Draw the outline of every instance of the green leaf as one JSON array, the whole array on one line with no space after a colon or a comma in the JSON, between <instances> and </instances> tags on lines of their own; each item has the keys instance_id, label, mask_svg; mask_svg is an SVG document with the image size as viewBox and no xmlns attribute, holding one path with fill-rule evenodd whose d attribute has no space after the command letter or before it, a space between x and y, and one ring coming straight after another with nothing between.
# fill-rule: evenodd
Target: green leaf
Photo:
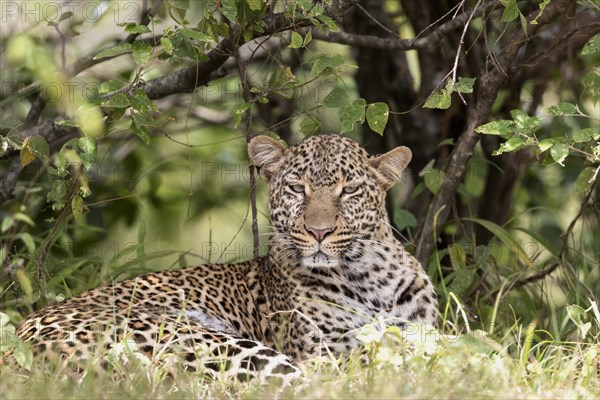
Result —
<instances>
[{"instance_id":1,"label":"green leaf","mask_svg":"<svg viewBox=\"0 0 600 400\"><path fill-rule=\"evenodd\" d=\"M242 117L245 112L251 107L251 103L241 103L234 108L234 130L238 127L241 122Z\"/></svg>"},{"instance_id":2,"label":"green leaf","mask_svg":"<svg viewBox=\"0 0 600 400\"><path fill-rule=\"evenodd\" d=\"M228 20L232 22L237 23L236 18L237 20L237 8L236 1L234 0L222 0L221 3L221 12Z\"/></svg>"},{"instance_id":3,"label":"green leaf","mask_svg":"<svg viewBox=\"0 0 600 400\"><path fill-rule=\"evenodd\" d=\"M564 114L575 114L579 111L576 105L571 103L565 102L561 102L559 106L559 110Z\"/></svg>"},{"instance_id":4,"label":"green leaf","mask_svg":"<svg viewBox=\"0 0 600 400\"><path fill-rule=\"evenodd\" d=\"M436 147L439 148L446 145L450 146L454 146L455 142L455 139L453 138L447 138L438 143Z\"/></svg>"},{"instance_id":5,"label":"green leaf","mask_svg":"<svg viewBox=\"0 0 600 400\"><path fill-rule=\"evenodd\" d=\"M458 77L458 81L455 85L455 90L461 93L473 93L473 86L475 82L476 78Z\"/></svg>"},{"instance_id":6,"label":"green leaf","mask_svg":"<svg viewBox=\"0 0 600 400\"><path fill-rule=\"evenodd\" d=\"M510 22L514 20L519 16L520 12L518 8L516 0L501 0L501 2L505 7L504 11L501 17L501 22Z\"/></svg>"},{"instance_id":7,"label":"green leaf","mask_svg":"<svg viewBox=\"0 0 600 400\"><path fill-rule=\"evenodd\" d=\"M491 154L495 156L507 152L511 152L516 150L522 147L525 145L525 141L523 138L519 137L513 137L506 141L507 142L502 143L498 150L495 151Z\"/></svg>"},{"instance_id":8,"label":"green leaf","mask_svg":"<svg viewBox=\"0 0 600 400\"><path fill-rule=\"evenodd\" d=\"M320 14L322 15L319 15L317 21L319 21L326 25L329 30L333 31L337 31L339 30L334 19L324 14Z\"/></svg>"},{"instance_id":9,"label":"green leaf","mask_svg":"<svg viewBox=\"0 0 600 400\"><path fill-rule=\"evenodd\" d=\"M162 37L160 41L162 46L164 50L167 54L172 55L173 53L173 45L170 39L166 37Z\"/></svg>"},{"instance_id":10,"label":"green leaf","mask_svg":"<svg viewBox=\"0 0 600 400\"><path fill-rule=\"evenodd\" d=\"M559 116L561 116L567 114L576 114L578 111L577 106L571 103L566 102L562 102L557 106L552 106L550 107L545 111L552 115Z\"/></svg>"},{"instance_id":11,"label":"green leaf","mask_svg":"<svg viewBox=\"0 0 600 400\"><path fill-rule=\"evenodd\" d=\"M432 93L423 106L425 108L448 109L451 104L451 99L452 89L444 88Z\"/></svg>"},{"instance_id":12,"label":"green leaf","mask_svg":"<svg viewBox=\"0 0 600 400\"><path fill-rule=\"evenodd\" d=\"M289 48L299 48L303 47L303 40L302 36L298 33L294 31L292 31L291 36Z\"/></svg>"},{"instance_id":13,"label":"green leaf","mask_svg":"<svg viewBox=\"0 0 600 400\"><path fill-rule=\"evenodd\" d=\"M135 115L137 114L131 114L132 121L130 125L130 129L134 131L138 137L144 141L144 143L148 145L150 143L151 137L149 133L145 127L140 122L138 119L140 118Z\"/></svg>"},{"instance_id":14,"label":"green leaf","mask_svg":"<svg viewBox=\"0 0 600 400\"><path fill-rule=\"evenodd\" d=\"M549 149L554 145L554 141L551 139L543 139L545 140L540 141L538 145L538 149L539 148L541 152L547 151Z\"/></svg>"},{"instance_id":15,"label":"green leaf","mask_svg":"<svg viewBox=\"0 0 600 400\"><path fill-rule=\"evenodd\" d=\"M262 9L263 5L262 1L260 0L246 0L246 2L251 10L254 11L258 11Z\"/></svg>"},{"instance_id":16,"label":"green leaf","mask_svg":"<svg viewBox=\"0 0 600 400\"><path fill-rule=\"evenodd\" d=\"M35 135L30 137L26 138L23 145L30 151L32 155L41 160L48 158L50 153L49 150L49 146L43 136Z\"/></svg>"},{"instance_id":17,"label":"green leaf","mask_svg":"<svg viewBox=\"0 0 600 400\"><path fill-rule=\"evenodd\" d=\"M387 104L382 102L378 102L369 105L366 110L366 119L369 126L372 130L382 135L383 135L385 127L386 127L389 115L389 108Z\"/></svg>"},{"instance_id":18,"label":"green leaf","mask_svg":"<svg viewBox=\"0 0 600 400\"><path fill-rule=\"evenodd\" d=\"M142 127L140 126L145 126L149 124L152 124L154 121L151 115L147 112L142 111L134 110L136 112L131 112L130 115L131 119L135 122L137 126Z\"/></svg>"},{"instance_id":19,"label":"green leaf","mask_svg":"<svg viewBox=\"0 0 600 400\"><path fill-rule=\"evenodd\" d=\"M312 30L309 30L306 34L304 38L302 47L305 47L309 45L309 44L312 40Z\"/></svg>"},{"instance_id":20,"label":"green leaf","mask_svg":"<svg viewBox=\"0 0 600 400\"><path fill-rule=\"evenodd\" d=\"M594 131L593 130L589 128L585 128L580 130L573 133L573 139L575 143L584 143L592 140L593 135Z\"/></svg>"},{"instance_id":21,"label":"green leaf","mask_svg":"<svg viewBox=\"0 0 600 400\"><path fill-rule=\"evenodd\" d=\"M514 109L510 111L510 113L514 121L519 125L519 123L523 123L529 116L528 114L521 110L518 109Z\"/></svg>"},{"instance_id":22,"label":"green leaf","mask_svg":"<svg viewBox=\"0 0 600 400\"><path fill-rule=\"evenodd\" d=\"M594 54L600 51L600 33L592 37L584 46L582 50L582 55L589 55Z\"/></svg>"},{"instance_id":23,"label":"green leaf","mask_svg":"<svg viewBox=\"0 0 600 400\"><path fill-rule=\"evenodd\" d=\"M152 50L152 46L148 43L143 42L139 41L135 41L132 45L132 55L135 62L139 65L145 64L150 61Z\"/></svg>"},{"instance_id":24,"label":"green leaf","mask_svg":"<svg viewBox=\"0 0 600 400\"><path fill-rule=\"evenodd\" d=\"M198 31L185 28L181 29L181 33L186 36L199 42L207 43L214 42L214 40L209 36L203 33Z\"/></svg>"},{"instance_id":25,"label":"green leaf","mask_svg":"<svg viewBox=\"0 0 600 400\"><path fill-rule=\"evenodd\" d=\"M496 120L480 126L475 129L475 131L482 134L497 135L506 135L512 133L514 126L514 122L509 120Z\"/></svg>"},{"instance_id":26,"label":"green leaf","mask_svg":"<svg viewBox=\"0 0 600 400\"><path fill-rule=\"evenodd\" d=\"M431 168L424 172L423 177L424 175L424 181L425 185L434 195L438 193L441 185L446 176L445 172L441 170L433 168Z\"/></svg>"},{"instance_id":27,"label":"green leaf","mask_svg":"<svg viewBox=\"0 0 600 400\"><path fill-rule=\"evenodd\" d=\"M340 109L338 114L342 122L341 133L347 132L353 129L356 122L363 123L365 119L365 110L366 102L363 98L355 100L351 105L347 105Z\"/></svg>"},{"instance_id":28,"label":"green leaf","mask_svg":"<svg viewBox=\"0 0 600 400\"><path fill-rule=\"evenodd\" d=\"M10 321L10 317L7 314L0 312L0 328L2 328L8 325Z\"/></svg>"},{"instance_id":29,"label":"green leaf","mask_svg":"<svg viewBox=\"0 0 600 400\"><path fill-rule=\"evenodd\" d=\"M376 327L375 324L368 324L361 327L356 334L356 337L361 343L365 344L376 343L380 341L384 334L384 332Z\"/></svg>"},{"instance_id":30,"label":"green leaf","mask_svg":"<svg viewBox=\"0 0 600 400\"><path fill-rule=\"evenodd\" d=\"M129 24L125 29L126 32L134 34L138 34L151 33L151 31L146 25L134 24Z\"/></svg>"},{"instance_id":31,"label":"green leaf","mask_svg":"<svg viewBox=\"0 0 600 400\"><path fill-rule=\"evenodd\" d=\"M95 141L85 135L84 137L79 138L78 143L81 152L80 156L83 163L86 169L88 170L91 168L92 164L95 159L96 155L96 145Z\"/></svg>"},{"instance_id":32,"label":"green leaf","mask_svg":"<svg viewBox=\"0 0 600 400\"><path fill-rule=\"evenodd\" d=\"M587 96L594 105L600 100L600 67L595 67L591 72L586 75L582 81L584 88L584 95Z\"/></svg>"},{"instance_id":33,"label":"green leaf","mask_svg":"<svg viewBox=\"0 0 600 400\"><path fill-rule=\"evenodd\" d=\"M24 167L28 165L35 160L35 156L32 154L28 148L25 147L21 149L20 154L20 162L22 167Z\"/></svg>"},{"instance_id":34,"label":"green leaf","mask_svg":"<svg viewBox=\"0 0 600 400\"><path fill-rule=\"evenodd\" d=\"M318 57L313 60L312 73L316 75L320 75L322 73L327 69L335 69L340 66L344 64L345 60L343 56L338 54L326 54Z\"/></svg>"},{"instance_id":35,"label":"green leaf","mask_svg":"<svg viewBox=\"0 0 600 400\"><path fill-rule=\"evenodd\" d=\"M129 101L133 109L142 112L152 111L159 112L158 108L154 102L148 98L147 94L142 90L137 87L134 93L131 97L130 95Z\"/></svg>"},{"instance_id":36,"label":"green leaf","mask_svg":"<svg viewBox=\"0 0 600 400\"><path fill-rule=\"evenodd\" d=\"M29 252L32 253L35 251L36 247L35 243L32 236L28 233L25 232L18 235L19 239L23 242Z\"/></svg>"},{"instance_id":37,"label":"green leaf","mask_svg":"<svg viewBox=\"0 0 600 400\"><path fill-rule=\"evenodd\" d=\"M595 171L594 167L588 166L581 171L578 176L576 182L576 191L578 194L582 194L592 187L594 181L592 181Z\"/></svg>"},{"instance_id":38,"label":"green leaf","mask_svg":"<svg viewBox=\"0 0 600 400\"><path fill-rule=\"evenodd\" d=\"M11 216L9 215L5 217L4 216L0 225L0 233L4 233L6 232L12 227L14 223L14 218Z\"/></svg>"},{"instance_id":39,"label":"green leaf","mask_svg":"<svg viewBox=\"0 0 600 400\"><path fill-rule=\"evenodd\" d=\"M311 116L307 116L309 117L304 118L300 124L300 130L302 134L306 137L310 136L319 132L321 125L320 121L313 117Z\"/></svg>"},{"instance_id":40,"label":"green leaf","mask_svg":"<svg viewBox=\"0 0 600 400\"><path fill-rule=\"evenodd\" d=\"M537 130L541 124L541 118L534 116L530 116L523 111L518 109L511 110L511 116L512 116L516 126L521 132L526 133L531 133Z\"/></svg>"},{"instance_id":41,"label":"green leaf","mask_svg":"<svg viewBox=\"0 0 600 400\"><path fill-rule=\"evenodd\" d=\"M296 0L296 5L303 11L307 11L316 4L314 2L310 0Z\"/></svg>"},{"instance_id":42,"label":"green leaf","mask_svg":"<svg viewBox=\"0 0 600 400\"><path fill-rule=\"evenodd\" d=\"M592 326L591 322L586 322L587 317L587 313L585 309L577 305L567 305L566 309L568 318L577 326L580 331L582 337L584 340Z\"/></svg>"},{"instance_id":43,"label":"green leaf","mask_svg":"<svg viewBox=\"0 0 600 400\"><path fill-rule=\"evenodd\" d=\"M35 224L33 220L27 215L21 212L18 212L16 213L11 216L15 219L14 220L23 222L31 226L35 226Z\"/></svg>"},{"instance_id":44,"label":"green leaf","mask_svg":"<svg viewBox=\"0 0 600 400\"><path fill-rule=\"evenodd\" d=\"M123 81L115 79L112 79L101 83L99 87L98 93L106 94L118 91L124 87L124 86L128 83Z\"/></svg>"},{"instance_id":45,"label":"green leaf","mask_svg":"<svg viewBox=\"0 0 600 400\"><path fill-rule=\"evenodd\" d=\"M530 236L534 239L540 244L547 250L549 251L551 255L558 259L558 250L554 244L550 241L544 237L539 234L536 230L519 227L515 227L514 229L522 232Z\"/></svg>"},{"instance_id":46,"label":"green leaf","mask_svg":"<svg viewBox=\"0 0 600 400\"><path fill-rule=\"evenodd\" d=\"M71 207L72 211L75 221L79 220L84 211L84 201L82 197L80 196L75 196L72 201L71 203Z\"/></svg>"},{"instance_id":47,"label":"green leaf","mask_svg":"<svg viewBox=\"0 0 600 400\"><path fill-rule=\"evenodd\" d=\"M521 24L521 28L526 37L527 37L527 30L528 22L526 17L519 11L519 19Z\"/></svg>"},{"instance_id":48,"label":"green leaf","mask_svg":"<svg viewBox=\"0 0 600 400\"><path fill-rule=\"evenodd\" d=\"M109 99L103 102L102 105L103 107L122 108L126 108L130 106L130 103L128 97L123 93L117 93L109 98Z\"/></svg>"},{"instance_id":49,"label":"green leaf","mask_svg":"<svg viewBox=\"0 0 600 400\"><path fill-rule=\"evenodd\" d=\"M537 20L542 14L545 8L551 1L552 0L542 0L538 5L540 10L539 14L535 17L535 19L530 22L530 23L534 25L538 23Z\"/></svg>"},{"instance_id":50,"label":"green leaf","mask_svg":"<svg viewBox=\"0 0 600 400\"><path fill-rule=\"evenodd\" d=\"M490 221L482 219L476 218L464 218L465 220L473 222L479 224L492 233L512 251L518 258L522 263L530 267L533 267L533 263L532 261L513 236L504 228Z\"/></svg>"},{"instance_id":51,"label":"green leaf","mask_svg":"<svg viewBox=\"0 0 600 400\"><path fill-rule=\"evenodd\" d=\"M448 290L454 292L460 297L466 295L468 291L472 286L478 276L476 270L464 267L463 268L459 268L454 271L453 276L452 282L448 286ZM455 246L459 247L458 245ZM452 258L452 251L451 256Z\"/></svg>"},{"instance_id":52,"label":"green leaf","mask_svg":"<svg viewBox=\"0 0 600 400\"><path fill-rule=\"evenodd\" d=\"M33 354L30 348L25 345L21 344L14 348L12 354L15 359L20 366L25 369L29 371L33 363Z\"/></svg>"},{"instance_id":53,"label":"green leaf","mask_svg":"<svg viewBox=\"0 0 600 400\"><path fill-rule=\"evenodd\" d=\"M399 208L394 211L394 224L398 230L403 230L409 227L417 227L417 220L415 216L411 212L403 208Z\"/></svg>"},{"instance_id":54,"label":"green leaf","mask_svg":"<svg viewBox=\"0 0 600 400\"><path fill-rule=\"evenodd\" d=\"M9 115L2 119L0 123L0 127L8 129L15 129L23 125L23 122L13 115Z\"/></svg>"},{"instance_id":55,"label":"green leaf","mask_svg":"<svg viewBox=\"0 0 600 400\"><path fill-rule=\"evenodd\" d=\"M109 57L114 57L123 54L132 52L132 44L128 43L124 43L113 47L105 49L100 52L93 58L94 60Z\"/></svg>"},{"instance_id":56,"label":"green leaf","mask_svg":"<svg viewBox=\"0 0 600 400\"><path fill-rule=\"evenodd\" d=\"M322 103L324 107L333 108L340 108L348 104L349 100L349 96L347 92L343 89L339 87L336 87L324 98Z\"/></svg>"},{"instance_id":57,"label":"green leaf","mask_svg":"<svg viewBox=\"0 0 600 400\"><path fill-rule=\"evenodd\" d=\"M550 151L550 153L552 157L556 162L562 166L564 166L564 161L566 157L567 157L569 153L569 149L567 145L562 143L558 143L554 145Z\"/></svg>"},{"instance_id":58,"label":"green leaf","mask_svg":"<svg viewBox=\"0 0 600 400\"><path fill-rule=\"evenodd\" d=\"M51 201L53 210L58 210L62 209L65 205L65 200L67 189L65 182L61 180L57 180L52 182L52 189L47 195L47 201Z\"/></svg>"}]
</instances>

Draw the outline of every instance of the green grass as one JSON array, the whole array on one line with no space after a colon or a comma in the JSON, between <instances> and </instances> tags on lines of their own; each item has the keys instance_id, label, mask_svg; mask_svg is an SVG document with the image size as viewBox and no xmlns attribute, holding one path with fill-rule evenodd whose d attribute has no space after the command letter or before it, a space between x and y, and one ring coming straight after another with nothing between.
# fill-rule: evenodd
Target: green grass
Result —
<instances>
[{"instance_id":1,"label":"green grass","mask_svg":"<svg viewBox=\"0 0 600 400\"><path fill-rule=\"evenodd\" d=\"M358 353L352 354L342 361L324 357L304 364L305 376L286 387L260 385L258 381L244 383L233 380L210 380L199 372L191 373L176 369L170 376L163 367L135 365L117 365L111 374L95 374L91 368L75 378L61 366L48 362L35 361L30 372L10 366L1 367L0 391L3 399L48 398L96 398L103 399L126 398L337 398L341 399L388 398L600 398L600 346L597 334L600 322L597 306L584 310L570 322L573 329L570 340L560 342L550 339L546 331L536 329L534 323L524 327L516 323L504 331L502 338L493 339L480 329L457 335L449 322L441 324L445 333L413 326L403 333L394 327L388 327L381 321L365 327L359 332L367 360L362 359Z\"/></svg>"}]
</instances>

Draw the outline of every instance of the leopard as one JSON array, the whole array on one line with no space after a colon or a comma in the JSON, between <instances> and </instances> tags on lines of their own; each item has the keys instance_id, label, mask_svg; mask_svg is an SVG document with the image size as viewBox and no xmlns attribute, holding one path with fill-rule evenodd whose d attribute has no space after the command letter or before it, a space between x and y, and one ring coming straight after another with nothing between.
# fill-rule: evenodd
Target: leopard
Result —
<instances>
[{"instance_id":1,"label":"leopard","mask_svg":"<svg viewBox=\"0 0 600 400\"><path fill-rule=\"evenodd\" d=\"M98 360L101 366L107 365L106 354L125 341L156 366L174 357L188 371L201 370L215 377L232 376L241 379L293 379L303 375L302 362L325 355L341 356L361 347L357 332L363 326L377 320L403 328L413 324L437 325L437 301L434 285L421 265L405 248L394 232L386 208L386 192L401 179L412 156L410 149L401 145L381 155L370 156L356 141L340 134L314 135L289 148L280 140L264 135L255 136L248 144L249 159L267 185L270 230L266 255L244 262L225 264L208 264L180 269L150 273L84 292L62 302L49 305L28 316L17 328L16 335L31 345L36 356L76 362L80 365Z\"/></svg>"}]
</instances>

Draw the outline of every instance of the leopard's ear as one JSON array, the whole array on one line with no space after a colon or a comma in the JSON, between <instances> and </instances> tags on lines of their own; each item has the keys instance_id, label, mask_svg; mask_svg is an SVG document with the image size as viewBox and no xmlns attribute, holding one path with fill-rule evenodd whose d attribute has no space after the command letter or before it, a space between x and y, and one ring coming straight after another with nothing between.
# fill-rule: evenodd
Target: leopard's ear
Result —
<instances>
[{"instance_id":1,"label":"leopard's ear","mask_svg":"<svg viewBox=\"0 0 600 400\"><path fill-rule=\"evenodd\" d=\"M251 161L258 169L261 176L265 181L269 182L280 161L282 161L286 147L279 141L267 136L262 135L252 138L248 145L248 154Z\"/></svg>"},{"instance_id":2,"label":"leopard's ear","mask_svg":"<svg viewBox=\"0 0 600 400\"><path fill-rule=\"evenodd\" d=\"M410 149L404 146L400 146L382 155L368 158L370 165L374 168L377 173L379 182L385 190L390 188L401 179L402 173L409 163L412 157L412 153Z\"/></svg>"}]
</instances>

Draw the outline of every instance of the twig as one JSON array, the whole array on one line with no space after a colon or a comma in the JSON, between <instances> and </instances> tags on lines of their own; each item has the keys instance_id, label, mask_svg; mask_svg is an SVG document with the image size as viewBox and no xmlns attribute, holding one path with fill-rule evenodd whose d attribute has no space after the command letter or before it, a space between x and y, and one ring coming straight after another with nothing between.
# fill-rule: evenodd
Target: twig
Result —
<instances>
[{"instance_id":1,"label":"twig","mask_svg":"<svg viewBox=\"0 0 600 400\"><path fill-rule=\"evenodd\" d=\"M49 235L40 250L40 256L36 268L36 274L39 281L42 277L42 268L48 255L49 250L55 236L62 221L64 220L71 209L70 205L77 192L79 178L83 170L83 164L80 164L73 175L73 181L69 192L66 198L65 205L56 220Z\"/></svg>"},{"instance_id":2,"label":"twig","mask_svg":"<svg viewBox=\"0 0 600 400\"><path fill-rule=\"evenodd\" d=\"M357 4L357 8L359 8L363 13L367 15L367 17L373 21L374 23L385 31L395 36L399 37L398 33L391 30L379 21L372 15L363 7L359 4Z\"/></svg>"},{"instance_id":3,"label":"twig","mask_svg":"<svg viewBox=\"0 0 600 400\"><path fill-rule=\"evenodd\" d=\"M436 29L424 37L417 37L409 39L387 38L371 35L354 34L346 32L331 32L323 33L316 31L313 32L313 38L325 41L351 45L353 46L378 49L387 50L406 50L421 49L419 50L431 49L444 38L448 33L453 31L461 26L469 19L482 14L497 5L497 1L491 1L486 3L485 7L481 8L471 16L472 12L468 12L462 13L455 18L442 24Z\"/></svg>"},{"instance_id":4,"label":"twig","mask_svg":"<svg viewBox=\"0 0 600 400\"><path fill-rule=\"evenodd\" d=\"M255 169L253 165L249 165L250 197L252 220L253 244L253 257L258 259L259 253L259 236L257 218L256 193L256 186ZM244 101L248 104L251 104L250 88L247 73L246 62L242 60L242 59L239 49L234 53L237 60ZM246 128L246 138L248 144L252 137L252 112L250 107L244 113Z\"/></svg>"},{"instance_id":5,"label":"twig","mask_svg":"<svg viewBox=\"0 0 600 400\"><path fill-rule=\"evenodd\" d=\"M422 34L434 26L453 12L455 12L454 17L453 15L452 20L456 18L458 14L458 10L464 5L465 1L466 0L462 0L462 1L454 6L447 12L435 21L430 24L419 32L415 37L414 39L415 39L419 38Z\"/></svg>"},{"instance_id":6,"label":"twig","mask_svg":"<svg viewBox=\"0 0 600 400\"><path fill-rule=\"evenodd\" d=\"M473 9L466 22L463 30L461 35L458 47L456 54L452 72L452 80L453 84L456 84L456 78L459 60L463 44L464 44L464 39L466 35L469 25L475 14L482 0L478 0L478 1ZM458 92L459 96L465 105L467 104L466 101L459 90Z\"/></svg>"},{"instance_id":7,"label":"twig","mask_svg":"<svg viewBox=\"0 0 600 400\"><path fill-rule=\"evenodd\" d=\"M566 253L568 249L568 242L576 224L583 215L590 204L590 200L594 192L593 188L591 188L581 204L580 209L576 216L571 221L563 236L563 241L560 252L558 253L557 262L546 268L532 275L522 279L518 279L509 285L505 292L506 293L513 289L541 280L553 272L563 264L567 265L568 263L565 259ZM492 296L498 291L490 292L490 296Z\"/></svg>"}]
</instances>

